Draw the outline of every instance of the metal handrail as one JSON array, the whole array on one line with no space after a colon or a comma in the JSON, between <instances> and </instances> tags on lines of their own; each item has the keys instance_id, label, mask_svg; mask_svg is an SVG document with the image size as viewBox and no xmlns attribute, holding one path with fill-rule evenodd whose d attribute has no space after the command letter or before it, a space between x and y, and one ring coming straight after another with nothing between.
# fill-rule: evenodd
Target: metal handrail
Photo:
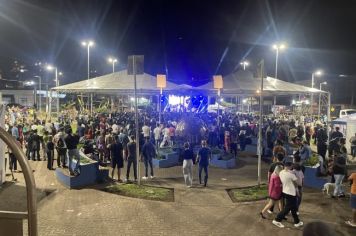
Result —
<instances>
[{"instance_id":1,"label":"metal handrail","mask_svg":"<svg viewBox=\"0 0 356 236\"><path fill-rule=\"evenodd\" d=\"M27 204L28 232L30 236L37 236L38 233L37 228L37 205L36 190L35 181L32 170L26 157L21 147L17 143L15 139L7 132L2 128L0 126L0 137L8 146L12 152L15 156L21 167L25 179L27 196ZM12 212L13 214L17 214L17 212Z\"/></svg>"}]
</instances>

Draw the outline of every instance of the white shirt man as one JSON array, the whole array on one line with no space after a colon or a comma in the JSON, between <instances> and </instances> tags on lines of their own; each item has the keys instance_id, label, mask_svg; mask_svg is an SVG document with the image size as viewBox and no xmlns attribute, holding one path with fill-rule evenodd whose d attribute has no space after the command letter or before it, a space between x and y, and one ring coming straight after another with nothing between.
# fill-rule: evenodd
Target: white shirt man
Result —
<instances>
[{"instance_id":1,"label":"white shirt man","mask_svg":"<svg viewBox=\"0 0 356 236\"><path fill-rule=\"evenodd\" d=\"M161 136L161 130L159 126L158 126L152 131L154 132L154 136L156 141L159 140L160 140Z\"/></svg>"},{"instance_id":2,"label":"white shirt man","mask_svg":"<svg viewBox=\"0 0 356 236\"><path fill-rule=\"evenodd\" d=\"M303 222L300 221L298 216L297 213L297 192L296 185L297 179L296 175L292 172L292 162L287 162L286 161L284 170L281 171L279 175L280 178L282 183L282 190L286 203L282 211L279 212L275 219L272 223L278 227L283 228L284 228L284 226L281 222L291 210L292 214L294 221L294 225L296 228L302 226Z\"/></svg>"},{"instance_id":3,"label":"white shirt man","mask_svg":"<svg viewBox=\"0 0 356 236\"><path fill-rule=\"evenodd\" d=\"M142 132L145 138L149 138L150 136L150 127L146 125L145 124L142 128L142 131L144 132Z\"/></svg>"},{"instance_id":4,"label":"white shirt man","mask_svg":"<svg viewBox=\"0 0 356 236\"><path fill-rule=\"evenodd\" d=\"M112 126L112 133L114 134L118 134L119 130L119 127L115 122Z\"/></svg>"}]
</instances>

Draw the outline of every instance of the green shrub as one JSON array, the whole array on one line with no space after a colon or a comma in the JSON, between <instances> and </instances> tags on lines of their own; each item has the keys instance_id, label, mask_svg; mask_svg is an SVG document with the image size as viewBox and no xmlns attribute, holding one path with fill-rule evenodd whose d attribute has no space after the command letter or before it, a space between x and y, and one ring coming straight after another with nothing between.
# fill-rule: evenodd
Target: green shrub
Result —
<instances>
[{"instance_id":1,"label":"green shrub","mask_svg":"<svg viewBox=\"0 0 356 236\"><path fill-rule=\"evenodd\" d=\"M319 160L318 155L319 154L313 153L311 157L305 162L305 166L315 166L318 162L319 164Z\"/></svg>"}]
</instances>

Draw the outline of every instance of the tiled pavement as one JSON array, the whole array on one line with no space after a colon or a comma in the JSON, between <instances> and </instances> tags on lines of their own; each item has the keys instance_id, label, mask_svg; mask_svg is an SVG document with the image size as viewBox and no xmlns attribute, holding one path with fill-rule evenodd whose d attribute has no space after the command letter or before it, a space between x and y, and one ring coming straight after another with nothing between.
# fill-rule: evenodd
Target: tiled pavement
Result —
<instances>
[{"instance_id":1,"label":"tiled pavement","mask_svg":"<svg viewBox=\"0 0 356 236\"><path fill-rule=\"evenodd\" d=\"M268 220L263 220L258 217L258 213L264 205L264 201L249 203L232 203L225 190L227 188L251 185L256 184L257 174L257 158L240 158L238 169L225 170L214 168L210 168L208 188L196 187L188 190L183 183L182 172L180 167L165 169L155 169L157 178L147 183L175 188L175 202L161 202L136 199L114 195L91 188L72 190L67 189L57 182L53 171L48 171L44 162L31 162L35 175L36 183L39 190L50 189L56 191L40 201L38 210L39 218L39 235L168 235L278 235L301 235L301 230L293 228L291 222L286 223L287 229L279 229L271 224L272 217ZM301 210L301 218L305 223L319 219L326 221L334 228L345 235L356 235L356 231L344 225L343 221L350 216L347 200L333 200L326 197L316 190L306 190ZM16 174L19 182L0 191L0 199L7 199L11 196L10 200L0 202L0 209L14 209L21 210L25 209L25 194L21 174ZM263 164L262 174L265 179L267 166Z\"/></svg>"}]
</instances>

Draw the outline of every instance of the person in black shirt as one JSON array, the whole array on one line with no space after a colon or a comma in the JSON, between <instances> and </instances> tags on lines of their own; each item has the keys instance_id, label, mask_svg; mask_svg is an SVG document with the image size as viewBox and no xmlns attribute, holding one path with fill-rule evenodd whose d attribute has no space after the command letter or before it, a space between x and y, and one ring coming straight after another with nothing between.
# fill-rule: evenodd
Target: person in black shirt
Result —
<instances>
[{"instance_id":1,"label":"person in black shirt","mask_svg":"<svg viewBox=\"0 0 356 236\"><path fill-rule=\"evenodd\" d=\"M133 165L134 177L135 181L137 181L137 166L136 149L136 145L135 138L132 134L130 137L131 141L127 144L126 153L126 155L125 155L128 162L127 165L126 182L130 180L129 179L131 165Z\"/></svg>"},{"instance_id":2,"label":"person in black shirt","mask_svg":"<svg viewBox=\"0 0 356 236\"><path fill-rule=\"evenodd\" d=\"M46 144L47 163L47 167L50 171L51 170L53 169L54 153L54 146L53 139L51 135L49 135L48 138L48 140Z\"/></svg>"},{"instance_id":3,"label":"person in black shirt","mask_svg":"<svg viewBox=\"0 0 356 236\"><path fill-rule=\"evenodd\" d=\"M328 139L328 136L325 128L319 128L316 136L317 144L317 151L319 155L323 157L324 162L325 161L325 157L327 149L327 145L326 143Z\"/></svg>"},{"instance_id":4,"label":"person in black shirt","mask_svg":"<svg viewBox=\"0 0 356 236\"><path fill-rule=\"evenodd\" d=\"M194 155L193 151L189 148L190 146L188 142L184 143L183 160L183 174L186 186L189 188L192 187L193 177L192 168L195 161L194 160Z\"/></svg>"},{"instance_id":5,"label":"person in black shirt","mask_svg":"<svg viewBox=\"0 0 356 236\"><path fill-rule=\"evenodd\" d=\"M147 179L148 177L148 165L150 165L151 173L151 178L154 178L153 167L153 165L152 160L155 155L155 148L153 144L149 141L149 138L145 138L145 143L142 148L142 154L144 162L145 168L145 176L141 178L143 179Z\"/></svg>"},{"instance_id":6,"label":"person in black shirt","mask_svg":"<svg viewBox=\"0 0 356 236\"><path fill-rule=\"evenodd\" d=\"M111 157L112 170L111 175L112 175L112 179L114 179L114 173L116 166L118 169L118 181L121 182L121 169L122 169L124 165L123 160L123 147L119 140L118 136L115 136L115 141L114 143L110 145Z\"/></svg>"},{"instance_id":7,"label":"person in black shirt","mask_svg":"<svg viewBox=\"0 0 356 236\"><path fill-rule=\"evenodd\" d=\"M67 128L67 135L64 139L66 145L68 150L69 163L68 166L70 174L71 175L79 175L80 173L80 169L79 171L80 165L80 156L79 151L77 148L77 146L79 142L79 136L75 134L72 134L72 130L71 128ZM74 170L72 166L73 158L77 159L76 160L76 164L74 168Z\"/></svg>"},{"instance_id":8,"label":"person in black shirt","mask_svg":"<svg viewBox=\"0 0 356 236\"><path fill-rule=\"evenodd\" d=\"M36 161L36 158L39 161L41 161L40 156L40 139L38 135L37 134L37 130L33 130L32 133L29 138L29 146L31 151L31 155L33 160Z\"/></svg>"}]
</instances>

